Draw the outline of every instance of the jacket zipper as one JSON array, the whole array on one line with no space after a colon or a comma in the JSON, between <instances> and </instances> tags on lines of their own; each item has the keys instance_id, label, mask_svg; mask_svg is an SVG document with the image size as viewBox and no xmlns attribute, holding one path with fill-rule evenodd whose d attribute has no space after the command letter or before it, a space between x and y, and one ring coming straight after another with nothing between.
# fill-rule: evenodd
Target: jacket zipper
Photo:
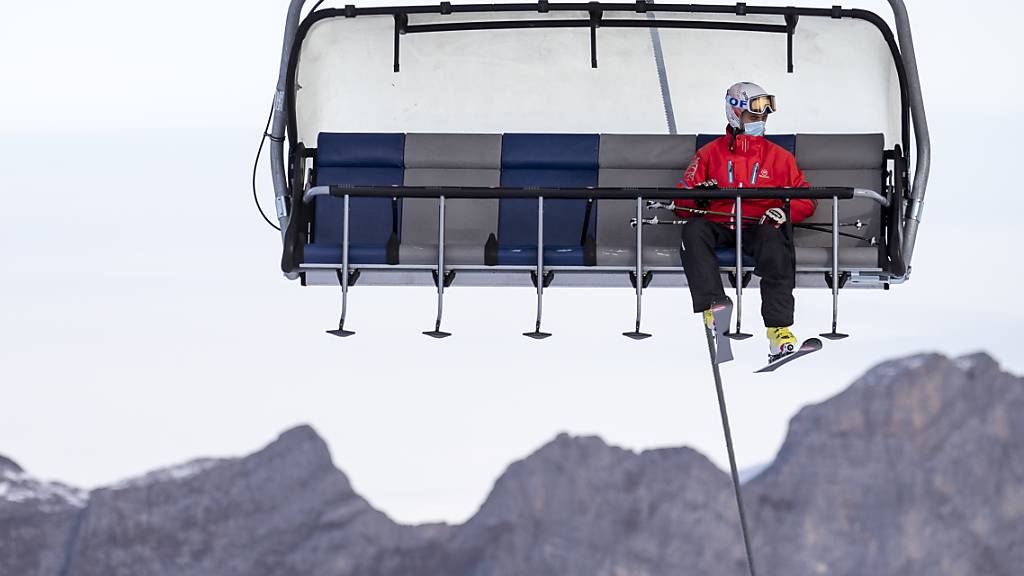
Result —
<instances>
[{"instance_id":1,"label":"jacket zipper","mask_svg":"<svg viewBox=\"0 0 1024 576\"><path fill-rule=\"evenodd\" d=\"M728 175L730 187L734 184L734 164L731 158L728 162ZM731 210L731 214L730 218L733 229L735 226L736 219L735 217L736 205L734 200Z\"/></svg>"}]
</instances>

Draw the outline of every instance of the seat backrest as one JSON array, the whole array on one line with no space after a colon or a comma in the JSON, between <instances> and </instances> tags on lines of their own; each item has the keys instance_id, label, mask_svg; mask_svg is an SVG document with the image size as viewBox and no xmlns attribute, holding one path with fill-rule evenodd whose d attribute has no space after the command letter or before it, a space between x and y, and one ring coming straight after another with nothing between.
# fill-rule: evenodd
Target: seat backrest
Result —
<instances>
[{"instance_id":1,"label":"seat backrest","mask_svg":"<svg viewBox=\"0 0 1024 576\"><path fill-rule=\"evenodd\" d=\"M696 135L601 135L599 183L600 187L673 187L678 183L695 152ZM598 232L597 265L630 265L635 263L636 230L629 225L630 219L636 217L636 202L629 200L600 200L597 227ZM643 229L644 246L678 249L681 235L681 228L673 226L648 226ZM644 216L675 217L669 212L644 210Z\"/></svg>"},{"instance_id":2,"label":"seat backrest","mask_svg":"<svg viewBox=\"0 0 1024 576\"><path fill-rule=\"evenodd\" d=\"M599 136L595 134L506 134L502 137L501 160L501 185L509 187L597 187L598 181ZM544 200L545 246L579 246L583 231L587 200ZM537 245L537 201L530 199L502 199L499 206L498 242L502 245ZM596 235L594 225L597 211L595 205L586 226Z\"/></svg>"},{"instance_id":3,"label":"seat backrest","mask_svg":"<svg viewBox=\"0 0 1024 576\"><path fill-rule=\"evenodd\" d=\"M796 159L799 166L812 186L839 186L869 189L880 193L884 191L885 164L884 157L884 137L880 134L823 135L801 134L796 137ZM878 237L881 224L881 207L869 199L856 198L840 202L839 218L841 222L861 221L865 226L860 229L843 227L842 231L868 237ZM799 246L831 246L831 235L807 230L794 230L795 243ZM820 200L814 215L805 222L831 225L832 217L832 201ZM840 240L840 246L870 246L867 242L845 237Z\"/></svg>"},{"instance_id":4,"label":"seat backrest","mask_svg":"<svg viewBox=\"0 0 1024 576\"><path fill-rule=\"evenodd\" d=\"M500 184L500 166L501 136L494 134L407 134L405 145L405 170L404 181L406 186L442 186L495 187ZM446 200L445 243L484 245L489 235L497 232L498 200L489 198ZM422 199L410 198L405 201L403 208L402 243L436 246L438 238L438 201L434 199Z\"/></svg>"},{"instance_id":5,"label":"seat backrest","mask_svg":"<svg viewBox=\"0 0 1024 576\"><path fill-rule=\"evenodd\" d=\"M403 182L405 135L388 133L322 133L318 136L316 185L351 185L400 186ZM392 200L384 198L351 198L350 231L349 240L352 245L386 246L393 231L393 215ZM322 196L315 199L313 242L319 244L342 244L344 205L340 198Z\"/></svg>"}]
</instances>

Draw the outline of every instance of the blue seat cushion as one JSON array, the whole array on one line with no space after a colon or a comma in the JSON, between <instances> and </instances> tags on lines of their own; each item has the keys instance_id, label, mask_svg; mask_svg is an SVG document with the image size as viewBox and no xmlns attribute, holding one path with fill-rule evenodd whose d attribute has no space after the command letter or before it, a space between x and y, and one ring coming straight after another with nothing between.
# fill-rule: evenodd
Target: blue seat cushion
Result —
<instances>
[{"instance_id":1,"label":"blue seat cushion","mask_svg":"<svg viewBox=\"0 0 1024 576\"><path fill-rule=\"evenodd\" d=\"M584 249L579 244L567 246L551 246L545 245L544 254L544 265L549 266L585 266ZM504 265L529 266L537 266L537 248L534 244L526 246L498 246L498 263Z\"/></svg>"},{"instance_id":2,"label":"blue seat cushion","mask_svg":"<svg viewBox=\"0 0 1024 576\"><path fill-rule=\"evenodd\" d=\"M796 155L796 135L785 135L769 134L764 137L769 141L784 148L792 154ZM698 150L707 144L722 136L723 135L700 134L697 138L697 142L696 146Z\"/></svg>"},{"instance_id":3,"label":"blue seat cushion","mask_svg":"<svg viewBox=\"0 0 1024 576\"><path fill-rule=\"evenodd\" d=\"M504 134L502 138L501 159L501 169L558 170L598 170L598 158L599 136L595 134Z\"/></svg>"},{"instance_id":4,"label":"blue seat cushion","mask_svg":"<svg viewBox=\"0 0 1024 576\"><path fill-rule=\"evenodd\" d=\"M722 247L715 250L716 255L718 258L720 266L729 267L735 267L736 263L736 252L734 247ZM743 254L743 267L753 267L756 265L753 257L748 254Z\"/></svg>"},{"instance_id":5,"label":"blue seat cushion","mask_svg":"<svg viewBox=\"0 0 1024 576\"><path fill-rule=\"evenodd\" d=\"M395 168L404 168L405 135L400 133L322 133L318 136L317 157L318 167Z\"/></svg>"},{"instance_id":6,"label":"blue seat cushion","mask_svg":"<svg viewBox=\"0 0 1024 576\"><path fill-rule=\"evenodd\" d=\"M316 185L401 186L404 178L404 134L381 134L361 133L355 134L321 133L318 139ZM350 262L355 263L386 263L388 240L401 229L401 199L397 203L399 226L395 228L392 200L387 198L354 198L350 199L351 214L349 220ZM310 263L339 263L343 233L344 203L342 198L320 196L314 200L314 221L312 243L306 246L304 260ZM337 250L327 249L335 245Z\"/></svg>"},{"instance_id":7,"label":"blue seat cushion","mask_svg":"<svg viewBox=\"0 0 1024 576\"><path fill-rule=\"evenodd\" d=\"M505 134L502 143L502 162L501 185L507 187L562 187L581 188L596 187L598 183L598 160L599 136L595 134ZM596 234L596 203L592 205L588 221L584 222L588 201L582 200L544 199L544 261L551 265L584 265L584 251L581 242L585 225L592 236ZM530 199L502 199L499 204L498 241L498 264L515 265L536 265L538 201Z\"/></svg>"},{"instance_id":8,"label":"blue seat cushion","mask_svg":"<svg viewBox=\"0 0 1024 576\"><path fill-rule=\"evenodd\" d=\"M305 245L304 252L305 263L314 264L343 264L342 244L322 244L314 243ZM385 263L387 258L386 245L380 245L350 244L349 251L349 258L350 264L374 264Z\"/></svg>"}]
</instances>

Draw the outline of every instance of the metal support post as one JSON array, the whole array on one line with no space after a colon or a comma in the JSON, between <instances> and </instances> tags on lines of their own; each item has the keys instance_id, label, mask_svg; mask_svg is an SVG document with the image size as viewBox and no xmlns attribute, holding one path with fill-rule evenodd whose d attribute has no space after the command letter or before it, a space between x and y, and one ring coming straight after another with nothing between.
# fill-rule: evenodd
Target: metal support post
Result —
<instances>
[{"instance_id":1,"label":"metal support post","mask_svg":"<svg viewBox=\"0 0 1024 576\"><path fill-rule=\"evenodd\" d=\"M623 335L636 340L640 340L648 338L652 335L640 331L642 308L642 294L644 281L643 266L642 260L643 256L642 248L643 246L642 242L643 200L641 196L637 198L636 216L637 220L636 231L636 262L635 279L636 301L636 315L635 330L631 332L624 332Z\"/></svg>"},{"instance_id":2,"label":"metal support post","mask_svg":"<svg viewBox=\"0 0 1024 576\"><path fill-rule=\"evenodd\" d=\"M345 330L344 325L347 312L347 303L350 274L349 267L349 234L350 196L346 194L343 200L343 211L342 258L342 268L339 279L342 289L342 309L338 327L336 330L330 330L326 333L341 337L347 337L356 333L352 331Z\"/></svg>"},{"instance_id":3,"label":"metal support post","mask_svg":"<svg viewBox=\"0 0 1024 576\"><path fill-rule=\"evenodd\" d=\"M445 211L446 201L444 196L439 197L439 214L438 253L438 260L436 280L438 296L436 321L434 330L422 332L423 334L434 338L446 338L452 334L440 330L443 311L443 303L444 291L446 283L446 275L444 265L445 243Z\"/></svg>"},{"instance_id":4,"label":"metal support post","mask_svg":"<svg viewBox=\"0 0 1024 576\"><path fill-rule=\"evenodd\" d=\"M837 330L838 308L838 294L842 281L839 270L839 203L838 198L834 196L832 208L832 263L831 284L833 301L832 328L831 332L827 333L821 333L820 336L831 340L840 340L848 337L848 334L838 333Z\"/></svg>"},{"instance_id":5,"label":"metal support post","mask_svg":"<svg viewBox=\"0 0 1024 576\"><path fill-rule=\"evenodd\" d=\"M735 203L735 217L734 222L736 233L736 237L735 256L736 260L735 267L735 278L736 300L735 306L736 312L736 328L734 332L726 332L725 336L734 340L744 340L752 337L752 335L743 333L741 327L742 316L743 266L742 235L743 222L742 209L742 198L737 195Z\"/></svg>"},{"instance_id":6,"label":"metal support post","mask_svg":"<svg viewBox=\"0 0 1024 576\"><path fill-rule=\"evenodd\" d=\"M538 197L538 230L537 253L536 285L537 291L537 311L535 327L535 331L523 333L523 335L537 340L548 338L552 334L541 331L542 309L543 290L545 281L543 266L544 247L543 240L544 221L543 214L543 197Z\"/></svg>"}]
</instances>

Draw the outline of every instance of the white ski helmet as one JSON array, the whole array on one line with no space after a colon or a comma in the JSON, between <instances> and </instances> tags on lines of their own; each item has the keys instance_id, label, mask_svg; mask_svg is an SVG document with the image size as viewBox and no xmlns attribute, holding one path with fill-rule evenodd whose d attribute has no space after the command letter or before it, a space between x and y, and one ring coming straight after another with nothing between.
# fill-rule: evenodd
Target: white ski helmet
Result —
<instances>
[{"instance_id":1,"label":"white ski helmet","mask_svg":"<svg viewBox=\"0 0 1024 576\"><path fill-rule=\"evenodd\" d=\"M726 93L726 113L729 124L735 129L739 130L742 126L740 115L743 110L759 115L768 114L777 110L775 95L770 95L760 86L751 82L739 82L730 87Z\"/></svg>"}]
</instances>

